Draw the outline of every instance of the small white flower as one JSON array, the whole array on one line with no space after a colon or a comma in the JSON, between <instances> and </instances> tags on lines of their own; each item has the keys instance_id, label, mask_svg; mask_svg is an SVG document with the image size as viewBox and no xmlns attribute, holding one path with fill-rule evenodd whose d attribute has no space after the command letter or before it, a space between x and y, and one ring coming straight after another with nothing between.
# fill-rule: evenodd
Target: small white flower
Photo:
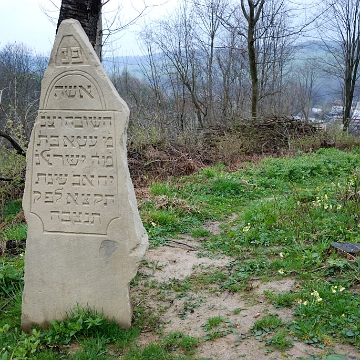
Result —
<instances>
[{"instance_id":1,"label":"small white flower","mask_svg":"<svg viewBox=\"0 0 360 360\"><path fill-rule=\"evenodd\" d=\"M284 274L284 270L282 269L278 270L278 271L282 276Z\"/></svg>"}]
</instances>

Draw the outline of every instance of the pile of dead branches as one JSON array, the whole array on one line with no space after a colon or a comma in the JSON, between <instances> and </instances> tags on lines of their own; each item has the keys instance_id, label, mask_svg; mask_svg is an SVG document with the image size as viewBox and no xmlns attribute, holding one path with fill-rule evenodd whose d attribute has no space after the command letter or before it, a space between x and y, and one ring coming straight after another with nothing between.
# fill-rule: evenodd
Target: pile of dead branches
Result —
<instances>
[{"instance_id":1,"label":"pile of dead branches","mask_svg":"<svg viewBox=\"0 0 360 360\"><path fill-rule=\"evenodd\" d=\"M295 138L309 136L320 131L317 126L290 118L282 117L272 117L256 123L244 120L240 121L234 126L217 126L198 131L196 141L193 139L186 144L167 139L160 143L142 147L141 149L129 147L128 152L128 160L130 172L135 185L143 185L155 179L164 180L174 177L188 175L204 167L215 163L222 162L231 168L233 164L237 164L242 161L249 161L249 158L270 155L277 155L286 153L289 147L289 141Z\"/></svg>"}]
</instances>

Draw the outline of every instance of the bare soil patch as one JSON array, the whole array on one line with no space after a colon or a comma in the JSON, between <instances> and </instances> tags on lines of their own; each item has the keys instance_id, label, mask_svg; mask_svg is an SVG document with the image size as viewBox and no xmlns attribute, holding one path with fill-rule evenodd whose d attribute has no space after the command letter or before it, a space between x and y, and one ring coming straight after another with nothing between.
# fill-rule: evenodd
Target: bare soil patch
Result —
<instances>
[{"instance_id":1,"label":"bare soil patch","mask_svg":"<svg viewBox=\"0 0 360 360\"><path fill-rule=\"evenodd\" d=\"M188 276L190 276L196 268L200 267L212 266L221 267L227 264L231 260L228 258L213 259L207 258L201 258L197 256L197 252L193 250L188 250L184 245L184 249L181 245L170 246L166 246L156 249L149 250L146 255L146 259L149 263L149 267L141 268L142 273L149 276L153 279L162 282L168 281L172 279L177 279L181 280Z\"/></svg>"},{"instance_id":2,"label":"bare soil patch","mask_svg":"<svg viewBox=\"0 0 360 360\"><path fill-rule=\"evenodd\" d=\"M205 325L209 318L221 316L224 320L218 330L222 334L217 338L203 342L196 350L196 355L202 358L215 360L248 359L307 359L313 356L322 356L326 351L300 342L295 342L292 348L283 352L276 350L270 350L265 344L254 337L251 329L255 322L265 316L272 314L279 316L284 322L293 320L292 309L277 309L269 303L264 295L264 290L269 290L273 292L290 292L295 285L295 281L291 279L263 283L256 279L252 283L251 291L234 293L222 292L210 287L199 285L181 295L177 292L170 290L169 283L207 271L217 269L223 269L232 259L228 257L221 257L214 259L200 256L196 250L199 242L189 237L179 240L180 244L175 241L171 245L149 250L139 270L146 282L156 281L157 287L144 290L140 281L132 290L135 302L142 296L142 301L146 306L150 314L158 314L162 333L167 334L172 332L179 331L185 334L204 339L212 332L206 330ZM349 345L337 344L331 349L333 353L345 355L350 359L358 359L359 354L356 348ZM159 330L142 333L138 340L138 345L146 345L160 339ZM219 224L206 225L216 233Z\"/></svg>"}]
</instances>

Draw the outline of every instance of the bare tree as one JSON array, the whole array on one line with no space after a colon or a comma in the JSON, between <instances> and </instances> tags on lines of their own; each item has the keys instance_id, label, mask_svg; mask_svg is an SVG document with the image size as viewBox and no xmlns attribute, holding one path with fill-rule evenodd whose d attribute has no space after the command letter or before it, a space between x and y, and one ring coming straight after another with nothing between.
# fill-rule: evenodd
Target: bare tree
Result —
<instances>
[{"instance_id":1,"label":"bare tree","mask_svg":"<svg viewBox=\"0 0 360 360\"><path fill-rule=\"evenodd\" d=\"M343 109L343 130L347 132L351 119L351 113L355 90L359 75L360 49L360 0L340 0L334 1L326 0L325 5L327 10L325 13L326 19L321 26L321 37L327 49L332 56L333 61L327 64L327 68L329 72L337 77L342 82L342 94L344 106Z\"/></svg>"},{"instance_id":2,"label":"bare tree","mask_svg":"<svg viewBox=\"0 0 360 360\"><path fill-rule=\"evenodd\" d=\"M216 48L220 46L218 33L221 31L221 19L228 4L221 0L196 0L194 2L195 22L197 30L194 34L196 37L198 50L202 57L203 61L198 64L200 65L204 64L200 70L204 78L202 87L205 94L205 98L204 100L208 109L207 111L210 121L214 122L216 116L214 113L214 82L216 74L216 61L215 63Z\"/></svg>"},{"instance_id":3,"label":"bare tree","mask_svg":"<svg viewBox=\"0 0 360 360\"><path fill-rule=\"evenodd\" d=\"M242 12L247 22L247 34L243 34L247 40L248 51L249 65L252 85L251 94L251 111L252 117L255 121L257 118L258 90L258 70L257 66L256 45L255 47L257 27L265 2L265 0L256 0L258 1L248 0L247 2L248 7L245 6L244 0L241 0L241 6Z\"/></svg>"},{"instance_id":4,"label":"bare tree","mask_svg":"<svg viewBox=\"0 0 360 360\"><path fill-rule=\"evenodd\" d=\"M40 84L47 62L45 58L35 55L32 50L21 44L7 44L0 51L0 164L0 206L11 198L18 198L22 193L24 178L26 147L34 121L36 116L40 94Z\"/></svg>"},{"instance_id":5,"label":"bare tree","mask_svg":"<svg viewBox=\"0 0 360 360\"><path fill-rule=\"evenodd\" d=\"M287 115L288 109L283 100L287 98L286 89L290 62L293 58L295 50L293 43L296 37L296 34L291 34L290 11L286 5L286 1L272 0L267 0L263 8L263 13L260 19L257 34L257 44L256 48L257 54L257 63L259 75L259 80L258 113L265 116L270 115Z\"/></svg>"},{"instance_id":6,"label":"bare tree","mask_svg":"<svg viewBox=\"0 0 360 360\"><path fill-rule=\"evenodd\" d=\"M141 36L145 55L139 63L142 73L150 89L151 89L156 100L152 107L153 113L153 124L163 136L167 130L167 126L171 121L169 114L169 103L167 94L169 94L168 88L169 81L167 80L166 67L166 61L164 61L164 57L157 53L158 47L153 42L153 32L150 26L145 25L141 32Z\"/></svg>"},{"instance_id":7,"label":"bare tree","mask_svg":"<svg viewBox=\"0 0 360 360\"><path fill-rule=\"evenodd\" d=\"M158 21L153 27L151 35L151 41L159 50L166 59L168 64L168 70L169 78L173 85L173 89L182 97L182 101L192 104L196 118L197 126L204 127L204 120L208 113L208 109L205 104L204 99L200 90L200 77L202 76L199 64L203 60L200 56L196 42L196 28L194 20L194 13L186 0L180 4L180 7L170 19ZM178 92L179 79L182 89ZM183 121L180 126L184 128L185 124Z\"/></svg>"},{"instance_id":8,"label":"bare tree","mask_svg":"<svg viewBox=\"0 0 360 360\"><path fill-rule=\"evenodd\" d=\"M0 49L0 123L1 135L11 141L9 137L13 137L13 143L17 139L18 144L22 143L24 147L30 135L31 130L37 111L38 102L40 95L40 84L46 65L46 60L43 56L34 55L32 51L23 44L9 44Z\"/></svg>"},{"instance_id":9,"label":"bare tree","mask_svg":"<svg viewBox=\"0 0 360 360\"><path fill-rule=\"evenodd\" d=\"M293 109L296 109L297 113L300 113L302 118L304 118L307 122L309 119L310 111L314 104L319 98L319 90L322 78L321 79L322 74L320 65L317 59L312 58L299 65L294 69L292 78L290 82L293 91L292 94L293 99L292 106ZM289 94L291 93L289 90Z\"/></svg>"},{"instance_id":10,"label":"bare tree","mask_svg":"<svg viewBox=\"0 0 360 360\"><path fill-rule=\"evenodd\" d=\"M259 114L265 115L281 112L287 108L282 106L283 93L287 79L287 65L292 58L293 52L292 42L296 39L313 20L306 19L295 26L292 23L294 15L298 10L294 4L284 0L241 0L239 5L237 5L228 12L228 16L222 17L222 22L229 32L235 32L246 41L247 59L247 65L250 82L250 97L251 119L258 120Z\"/></svg>"},{"instance_id":11,"label":"bare tree","mask_svg":"<svg viewBox=\"0 0 360 360\"><path fill-rule=\"evenodd\" d=\"M217 65L220 73L219 80L221 84L215 93L216 96L219 100L220 113L218 115L223 123L232 123L238 118L243 118L248 115L249 101L247 95L251 86L248 76L247 70L248 66L247 55L247 45L243 37L239 37L236 29L232 29L232 31L228 31L222 41L222 48L216 52Z\"/></svg>"}]
</instances>

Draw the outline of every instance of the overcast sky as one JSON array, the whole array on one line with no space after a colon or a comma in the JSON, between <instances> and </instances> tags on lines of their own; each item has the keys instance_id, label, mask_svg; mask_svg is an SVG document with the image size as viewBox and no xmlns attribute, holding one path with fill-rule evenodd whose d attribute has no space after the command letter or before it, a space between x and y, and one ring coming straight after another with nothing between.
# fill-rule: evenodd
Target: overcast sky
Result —
<instances>
[{"instance_id":1,"label":"overcast sky","mask_svg":"<svg viewBox=\"0 0 360 360\"><path fill-rule=\"evenodd\" d=\"M55 33L56 29L42 9L45 9L47 14L57 22L58 12L55 6L51 4L51 0L13 0L5 4L5 0L0 0L2 4L0 15L0 48L9 43L23 43L38 54L49 55L54 41ZM112 18L117 14L116 10L120 4L124 4L120 13L122 23L124 23L137 15L136 9L139 11L144 8L144 1L149 7L146 16L154 18L164 16L173 9L176 0L117 0L110 0L108 4L104 7L104 17ZM140 51L137 46L135 37L136 27L132 27L122 32L122 38L112 37L114 41L112 45L115 49L116 55L139 55ZM60 6L61 0L53 0L52 2ZM151 5L160 5L152 8Z\"/></svg>"}]
</instances>

